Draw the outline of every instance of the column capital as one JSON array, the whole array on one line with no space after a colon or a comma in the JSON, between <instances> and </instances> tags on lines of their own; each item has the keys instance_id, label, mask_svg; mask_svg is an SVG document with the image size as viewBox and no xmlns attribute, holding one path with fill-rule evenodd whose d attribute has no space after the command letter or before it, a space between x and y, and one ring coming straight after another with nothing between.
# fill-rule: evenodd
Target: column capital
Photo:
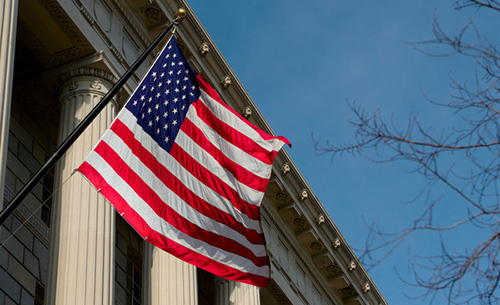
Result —
<instances>
[{"instance_id":1,"label":"column capital","mask_svg":"<svg viewBox=\"0 0 500 305\"><path fill-rule=\"evenodd\" d=\"M96 92L94 93L105 95L117 80L112 74L102 70L94 68L77 68L63 73L60 78L57 85L57 92L58 92L60 101L65 101L68 95L71 95L82 90Z\"/></svg>"}]
</instances>

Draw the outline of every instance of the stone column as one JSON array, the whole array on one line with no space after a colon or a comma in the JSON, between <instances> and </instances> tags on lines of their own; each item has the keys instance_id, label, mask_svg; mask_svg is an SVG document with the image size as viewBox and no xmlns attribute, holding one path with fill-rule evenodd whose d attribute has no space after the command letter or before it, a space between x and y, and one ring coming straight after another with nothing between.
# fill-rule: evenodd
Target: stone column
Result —
<instances>
[{"instance_id":1,"label":"stone column","mask_svg":"<svg viewBox=\"0 0 500 305\"><path fill-rule=\"evenodd\" d=\"M146 292L148 295L149 305L171 304L184 305L196 305L198 304L196 267L186 263L158 248L148 244L150 251L146 251L147 255L150 253L149 259L151 260L150 267L149 287L146 287Z\"/></svg>"},{"instance_id":2,"label":"stone column","mask_svg":"<svg viewBox=\"0 0 500 305\"><path fill-rule=\"evenodd\" d=\"M47 304L86 304L105 305L114 304L114 260L115 238L115 209L77 172L69 179L75 169L80 165L106 129L111 123L116 111L116 104L110 103L70 148L59 162L56 169L56 189L60 187L52 209L53 219L49 273L47 288ZM111 88L113 79L111 75L100 70L80 68L69 72L63 76L60 91L61 112L59 134L59 140L61 143L77 125Z\"/></svg>"},{"instance_id":3,"label":"stone column","mask_svg":"<svg viewBox=\"0 0 500 305\"><path fill-rule=\"evenodd\" d=\"M235 305L239 304L252 305L260 305L260 299L259 288L255 286L238 282L228 280L218 277L215 281L215 305Z\"/></svg>"},{"instance_id":4,"label":"stone column","mask_svg":"<svg viewBox=\"0 0 500 305\"><path fill-rule=\"evenodd\" d=\"M9 128L10 124L12 86L13 82L14 60L17 20L17 14L18 0L0 0L0 208L3 207L3 199L5 183L5 174L7 154Z\"/></svg>"}]
</instances>

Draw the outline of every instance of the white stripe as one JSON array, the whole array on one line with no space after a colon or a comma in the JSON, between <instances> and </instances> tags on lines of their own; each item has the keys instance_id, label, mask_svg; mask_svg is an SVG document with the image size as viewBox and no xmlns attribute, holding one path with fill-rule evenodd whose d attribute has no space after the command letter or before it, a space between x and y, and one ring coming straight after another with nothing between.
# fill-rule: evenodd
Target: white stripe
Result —
<instances>
[{"instance_id":1,"label":"white stripe","mask_svg":"<svg viewBox=\"0 0 500 305\"><path fill-rule=\"evenodd\" d=\"M259 206L264 194L264 193L253 189L244 184L239 182L229 171L223 170L218 162L211 155L207 153L197 144L190 138L181 131L178 132L175 142L200 164L206 168L233 189L245 202ZM158 145L149 135L141 129L135 130L135 138L148 150L154 154L154 155L161 164L170 170L172 166L176 165L182 167L172 156L162 149L153 151L153 148ZM124 107L119 114L120 120L132 131L137 124L137 118ZM231 208L225 212L230 212L234 207L228 202L226 205ZM177 172L172 169L171 172ZM250 228L255 229L255 227Z\"/></svg>"},{"instance_id":2,"label":"white stripe","mask_svg":"<svg viewBox=\"0 0 500 305\"><path fill-rule=\"evenodd\" d=\"M91 166L97 169L107 183L126 200L130 207L155 231L169 239L193 251L210 258L216 261L241 271L267 277L269 273L269 266L258 267L250 260L235 254L213 246L201 240L192 237L178 230L155 213L147 203L143 201L141 197L109 166L109 164L93 151L86 160Z\"/></svg>"},{"instance_id":3,"label":"white stripe","mask_svg":"<svg viewBox=\"0 0 500 305\"><path fill-rule=\"evenodd\" d=\"M110 130L102 139L105 142L115 151L130 168L134 172L143 180L146 185L150 186L163 202L169 206L187 220L197 226L211 232L233 240L252 251L257 256L265 256L266 252L265 247L261 244L254 244L248 241L245 236L226 225L202 214L188 204L166 185L146 166L142 163L140 159L136 157L123 140ZM199 189L202 184L192 176L192 183L188 187L196 193L201 191Z\"/></svg>"},{"instance_id":4,"label":"white stripe","mask_svg":"<svg viewBox=\"0 0 500 305\"><path fill-rule=\"evenodd\" d=\"M198 127L205 136L212 144L232 161L259 177L266 179L270 179L271 173L272 165L265 163L249 154L220 136L220 134L202 120L198 115L195 107L191 106L188 110L186 116L192 123Z\"/></svg>"},{"instance_id":5,"label":"white stripe","mask_svg":"<svg viewBox=\"0 0 500 305\"><path fill-rule=\"evenodd\" d=\"M268 140L263 139L259 133L254 129L243 121L237 116L232 112L215 100L212 97L202 90L200 90L200 95L199 100L204 103L207 107L216 117L230 126L241 133L246 135L263 148L268 151L276 151L280 150L284 143L282 140L275 138Z\"/></svg>"},{"instance_id":6,"label":"white stripe","mask_svg":"<svg viewBox=\"0 0 500 305\"><path fill-rule=\"evenodd\" d=\"M237 180L230 171L222 167L214 157L208 153L192 139L181 130L180 130L176 138L176 144L184 150L188 154L199 163L201 164L209 171L224 182L230 187L237 192L238 196L244 200L247 203L257 206L259 206L264 194L263 192L256 190Z\"/></svg>"}]
</instances>

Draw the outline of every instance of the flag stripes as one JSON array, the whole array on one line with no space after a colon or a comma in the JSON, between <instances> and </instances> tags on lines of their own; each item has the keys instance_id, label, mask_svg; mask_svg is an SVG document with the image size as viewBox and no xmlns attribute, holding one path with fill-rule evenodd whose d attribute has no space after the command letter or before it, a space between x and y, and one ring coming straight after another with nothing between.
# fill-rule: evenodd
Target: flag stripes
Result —
<instances>
[{"instance_id":1,"label":"flag stripes","mask_svg":"<svg viewBox=\"0 0 500 305\"><path fill-rule=\"evenodd\" d=\"M265 287L270 277L269 261L260 221L260 205L271 174L273 159L284 143L290 144L285 138L268 135L244 119L236 112L223 103L217 93L188 67L173 38L103 137L79 169L137 231L151 243L188 262L222 277Z\"/></svg>"},{"instance_id":2,"label":"flag stripes","mask_svg":"<svg viewBox=\"0 0 500 305\"><path fill-rule=\"evenodd\" d=\"M133 137L133 133L119 121L115 121L115 123L110 129L115 133L109 133L107 139L101 143L104 144L110 143L110 150L124 152L128 150L133 154L130 158L138 158L130 163L130 169L135 173L141 173L147 185L153 185L163 194L172 191L182 198L173 198L184 200L180 203L176 200L172 200L171 207L179 206L184 207L188 205L192 207L198 212L212 219L223 219L225 223L235 230L246 235L248 239L254 243L258 243L262 242L261 230L259 221L251 219L245 214L236 212L230 201L222 197L204 184L195 183L196 179L187 171L174 161L161 163ZM119 158L119 155L111 157L109 162L114 162L114 158ZM210 202L219 202L217 207L213 206ZM167 202L172 199L164 199L163 201ZM100 151L99 147L96 147L96 151ZM170 188L165 187L170 184ZM243 222L247 226L242 226ZM122 166L128 166L126 163Z\"/></svg>"}]
</instances>

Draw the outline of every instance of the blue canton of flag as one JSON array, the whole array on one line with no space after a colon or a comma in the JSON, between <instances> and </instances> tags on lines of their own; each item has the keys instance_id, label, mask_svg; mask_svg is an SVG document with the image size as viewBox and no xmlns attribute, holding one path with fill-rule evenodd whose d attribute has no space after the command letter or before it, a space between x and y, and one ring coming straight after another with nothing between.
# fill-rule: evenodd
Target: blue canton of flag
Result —
<instances>
[{"instance_id":1,"label":"blue canton of flag","mask_svg":"<svg viewBox=\"0 0 500 305\"><path fill-rule=\"evenodd\" d=\"M137 118L137 122L161 147L170 152L176 136L185 117L189 106L197 100L200 94L196 79L196 74L187 63L187 62L174 39L171 39L166 48L167 52L159 57L130 99L130 102L126 106Z\"/></svg>"}]
</instances>

